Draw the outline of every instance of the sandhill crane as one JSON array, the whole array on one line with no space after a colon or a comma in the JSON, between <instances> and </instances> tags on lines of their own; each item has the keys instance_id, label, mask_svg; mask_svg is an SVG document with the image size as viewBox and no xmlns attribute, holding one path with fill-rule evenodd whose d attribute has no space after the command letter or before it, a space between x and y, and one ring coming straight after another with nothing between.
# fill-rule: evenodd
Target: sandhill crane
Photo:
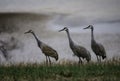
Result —
<instances>
[{"instance_id":1,"label":"sandhill crane","mask_svg":"<svg viewBox=\"0 0 120 81\"><path fill-rule=\"evenodd\" d=\"M103 60L104 59L106 58L106 53L105 49L102 44L96 42L94 38L94 31L93 33L94 27L91 25L90 25L87 27L83 29L91 29L91 47L94 53L96 54L98 62L101 62L101 56Z\"/></svg>"},{"instance_id":2,"label":"sandhill crane","mask_svg":"<svg viewBox=\"0 0 120 81\"><path fill-rule=\"evenodd\" d=\"M38 47L40 48L43 54L45 54L46 58L46 63L48 63L48 58L49 60L50 65L51 63L50 57L52 57L56 59L57 62L58 58L58 53L55 51L57 50L55 50L51 47L39 40L35 34L32 30L28 30L30 31L25 32L25 34L30 33L34 36L37 42Z\"/></svg>"},{"instance_id":3,"label":"sandhill crane","mask_svg":"<svg viewBox=\"0 0 120 81\"><path fill-rule=\"evenodd\" d=\"M0 50L5 58L7 61L8 59L8 55L7 51L3 45L1 47L0 45Z\"/></svg>"},{"instance_id":4,"label":"sandhill crane","mask_svg":"<svg viewBox=\"0 0 120 81\"><path fill-rule=\"evenodd\" d=\"M91 56L89 51L87 50L85 50L87 49L74 43L71 38L69 33L69 29L66 27L62 28L64 29L59 30L59 32L64 31L66 31L68 38L70 47L76 57L77 56L79 58L79 62L77 63L82 63L81 56L84 60L85 57L88 63L91 59Z\"/></svg>"}]
</instances>

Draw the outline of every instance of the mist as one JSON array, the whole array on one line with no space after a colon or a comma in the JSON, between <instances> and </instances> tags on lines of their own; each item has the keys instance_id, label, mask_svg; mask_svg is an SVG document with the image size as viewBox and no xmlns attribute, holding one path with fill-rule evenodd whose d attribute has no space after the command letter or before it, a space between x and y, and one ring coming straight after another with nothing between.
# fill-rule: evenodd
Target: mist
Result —
<instances>
[{"instance_id":1,"label":"mist","mask_svg":"<svg viewBox=\"0 0 120 81\"><path fill-rule=\"evenodd\" d=\"M37 33L35 34L41 34L41 37L48 35L47 34L43 32L45 32L46 24L52 17L48 15L41 14L25 13L3 13L1 14L0 15L1 19L0 20L1 21L0 24L0 42L1 40L0 44L5 46L7 50L8 54L10 60L12 62L36 62L38 60L39 60L38 62L41 61L42 57L41 58L40 60L38 58L40 58L39 54L40 55L43 55L38 47L37 47L35 39L31 36L29 35L25 35L24 32L29 31L27 30L31 29ZM2 54L2 51L1 53L1 61L2 61L6 62ZM12 40L14 37L14 41ZM12 47L15 46L14 48ZM45 34L42 34L43 33ZM36 58L38 59L35 59Z\"/></svg>"}]
</instances>

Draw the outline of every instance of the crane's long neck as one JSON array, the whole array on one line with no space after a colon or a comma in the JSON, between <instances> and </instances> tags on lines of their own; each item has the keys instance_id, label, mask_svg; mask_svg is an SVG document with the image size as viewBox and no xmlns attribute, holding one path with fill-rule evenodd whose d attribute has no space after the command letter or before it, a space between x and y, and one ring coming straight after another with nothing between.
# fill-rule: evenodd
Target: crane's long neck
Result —
<instances>
[{"instance_id":1,"label":"crane's long neck","mask_svg":"<svg viewBox=\"0 0 120 81\"><path fill-rule=\"evenodd\" d=\"M32 32L32 33L35 38L37 42L38 46L40 46L42 42L38 39L34 32Z\"/></svg>"},{"instance_id":2,"label":"crane's long neck","mask_svg":"<svg viewBox=\"0 0 120 81\"><path fill-rule=\"evenodd\" d=\"M70 36L69 30L66 31L68 36L70 46L73 45L74 45L74 44Z\"/></svg>"},{"instance_id":3,"label":"crane's long neck","mask_svg":"<svg viewBox=\"0 0 120 81\"><path fill-rule=\"evenodd\" d=\"M91 29L91 42L95 42L94 35L94 29Z\"/></svg>"}]
</instances>

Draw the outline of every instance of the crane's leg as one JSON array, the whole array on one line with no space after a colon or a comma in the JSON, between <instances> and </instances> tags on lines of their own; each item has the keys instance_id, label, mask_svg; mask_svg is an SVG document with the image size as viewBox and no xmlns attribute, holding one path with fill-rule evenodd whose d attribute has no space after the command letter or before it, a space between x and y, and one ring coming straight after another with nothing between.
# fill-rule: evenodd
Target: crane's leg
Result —
<instances>
[{"instance_id":1,"label":"crane's leg","mask_svg":"<svg viewBox=\"0 0 120 81\"><path fill-rule=\"evenodd\" d=\"M48 55L50 65L51 65L51 61L49 56Z\"/></svg>"},{"instance_id":2,"label":"crane's leg","mask_svg":"<svg viewBox=\"0 0 120 81\"><path fill-rule=\"evenodd\" d=\"M48 64L48 60L46 55L46 64Z\"/></svg>"},{"instance_id":3,"label":"crane's leg","mask_svg":"<svg viewBox=\"0 0 120 81\"><path fill-rule=\"evenodd\" d=\"M99 56L97 55L96 55L98 63L99 61Z\"/></svg>"},{"instance_id":4,"label":"crane's leg","mask_svg":"<svg viewBox=\"0 0 120 81\"><path fill-rule=\"evenodd\" d=\"M82 61L80 57L79 58L79 62L77 63L82 64Z\"/></svg>"},{"instance_id":5,"label":"crane's leg","mask_svg":"<svg viewBox=\"0 0 120 81\"><path fill-rule=\"evenodd\" d=\"M99 63L101 63L101 56L99 56Z\"/></svg>"},{"instance_id":6,"label":"crane's leg","mask_svg":"<svg viewBox=\"0 0 120 81\"><path fill-rule=\"evenodd\" d=\"M100 64L101 62L101 56L99 56Z\"/></svg>"},{"instance_id":7,"label":"crane's leg","mask_svg":"<svg viewBox=\"0 0 120 81\"><path fill-rule=\"evenodd\" d=\"M101 63L101 56L98 56L98 62Z\"/></svg>"},{"instance_id":8,"label":"crane's leg","mask_svg":"<svg viewBox=\"0 0 120 81\"><path fill-rule=\"evenodd\" d=\"M87 60L87 64L88 63L91 61L86 59Z\"/></svg>"}]
</instances>

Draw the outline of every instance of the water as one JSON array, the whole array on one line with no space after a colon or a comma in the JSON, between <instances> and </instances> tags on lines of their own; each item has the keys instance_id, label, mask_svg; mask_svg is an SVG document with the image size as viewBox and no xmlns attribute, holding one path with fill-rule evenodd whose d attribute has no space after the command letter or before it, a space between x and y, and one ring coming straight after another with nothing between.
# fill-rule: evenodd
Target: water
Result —
<instances>
[{"instance_id":1,"label":"water","mask_svg":"<svg viewBox=\"0 0 120 81\"><path fill-rule=\"evenodd\" d=\"M31 29L35 32L39 39L53 48L58 52L59 56L59 61L66 60L73 60L78 61L78 58L73 56L73 54L69 46L68 38L67 37L66 32L59 32L57 31L67 25L61 24L56 24L55 20L56 18L56 14L55 16L51 15L35 14L28 14L23 13L19 14L18 13L16 14L7 14L7 16L2 14L1 15L0 24L1 22L0 29L1 33L0 36L0 40L1 40L8 43L9 44L13 43L11 46L9 45L12 49L7 51L10 57L9 62L16 63L24 62L27 63L40 63L45 61L45 56L37 46L36 40L34 38L31 34L26 34L25 36L24 32L30 29ZM94 24L95 30L95 40L103 44L106 50L107 54L107 59L109 59L116 56L120 56L120 49L119 51L120 45L120 31L119 33L120 28L119 27L120 23L119 22L115 23L108 23ZM90 44L91 39L90 30L84 30L82 29L88 25L81 25L83 26L71 27L73 26L68 26L69 30L70 28L70 33L72 38L75 43L80 45L83 46L89 50L92 56L92 61L96 61L96 57L94 53L93 53L91 49ZM6 61L2 55L2 52L0 52L0 61L4 63L6 62ZM13 36L17 42L10 41ZM12 48L13 45L15 45L19 48ZM53 59L51 60L55 62L55 60Z\"/></svg>"}]
</instances>

